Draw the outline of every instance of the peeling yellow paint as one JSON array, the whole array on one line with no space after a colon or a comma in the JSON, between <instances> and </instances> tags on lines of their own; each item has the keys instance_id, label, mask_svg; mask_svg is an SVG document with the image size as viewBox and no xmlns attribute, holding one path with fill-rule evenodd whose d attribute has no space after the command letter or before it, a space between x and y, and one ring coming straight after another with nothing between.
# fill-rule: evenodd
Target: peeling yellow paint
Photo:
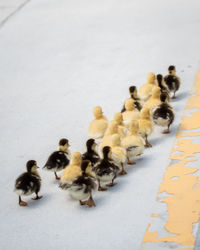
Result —
<instances>
[{"instance_id":1,"label":"peeling yellow paint","mask_svg":"<svg viewBox=\"0 0 200 250\"><path fill-rule=\"evenodd\" d=\"M195 95L191 95L188 101L185 110L195 109L199 108L199 110L190 112L191 117L183 116L176 138L176 144L174 148L172 148L170 159L179 161L175 164L168 166L162 182L159 189L159 193L165 192L170 195L161 201L162 202L167 204L168 210L168 219L164 227L173 236L159 237L159 232L150 232L151 223L148 226L144 238L144 242L175 242L187 246L191 246L195 244L195 239L193 234L193 223L199 222L200 216L200 177L192 175L200 169L198 168L191 168L190 163L197 160L195 154L200 152L200 143L196 145L193 141L194 137L200 136L200 131L190 132L181 132L181 130L191 130L200 128L200 71L200 69L196 75L196 80L194 84L195 91ZM182 139L187 136L188 137L192 137L192 139ZM183 248L186 250L191 250L194 248ZM177 247L176 250L180 250Z\"/></svg>"},{"instance_id":2,"label":"peeling yellow paint","mask_svg":"<svg viewBox=\"0 0 200 250\"><path fill-rule=\"evenodd\" d=\"M158 214L153 213L151 216L152 217L158 217L160 215Z\"/></svg>"}]
</instances>

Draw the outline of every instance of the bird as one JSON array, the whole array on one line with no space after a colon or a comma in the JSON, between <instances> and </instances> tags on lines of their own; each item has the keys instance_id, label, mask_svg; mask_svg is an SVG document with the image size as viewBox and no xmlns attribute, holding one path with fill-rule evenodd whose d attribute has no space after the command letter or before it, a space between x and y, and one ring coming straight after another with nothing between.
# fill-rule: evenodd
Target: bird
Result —
<instances>
[{"instance_id":1,"label":"bird","mask_svg":"<svg viewBox=\"0 0 200 250\"><path fill-rule=\"evenodd\" d=\"M147 76L147 83L141 86L139 90L139 96L145 103L151 96L153 87L157 85L155 79L155 74L151 72L151 74L150 72Z\"/></svg>"},{"instance_id":2,"label":"bird","mask_svg":"<svg viewBox=\"0 0 200 250\"><path fill-rule=\"evenodd\" d=\"M54 173L56 180L58 180L61 178L57 176L57 172L62 170L66 168L68 165L70 161L71 157L71 153L69 149L69 144L68 139L67 139L64 138L59 141L59 150L54 152L49 156L47 161L43 168Z\"/></svg>"},{"instance_id":3,"label":"bird","mask_svg":"<svg viewBox=\"0 0 200 250\"><path fill-rule=\"evenodd\" d=\"M160 87L160 89L161 93L162 93L166 94L167 98L168 102L169 100L169 92L170 92L167 85L166 84L164 80L164 79L163 75L159 74L157 74L156 79L158 87Z\"/></svg>"},{"instance_id":4,"label":"bird","mask_svg":"<svg viewBox=\"0 0 200 250\"><path fill-rule=\"evenodd\" d=\"M137 163L134 161L130 161L130 158L136 156L138 156L142 154L144 150L144 146L145 144L144 139L140 136L138 132L139 130L139 126L138 121L134 120L130 122L129 129L129 134L122 140L121 145L126 149L127 157L127 164L131 164L130 165Z\"/></svg>"},{"instance_id":5,"label":"bird","mask_svg":"<svg viewBox=\"0 0 200 250\"><path fill-rule=\"evenodd\" d=\"M119 175L124 175L128 173L125 171L124 164L125 166L127 156L126 155L126 151L121 145L120 139L120 135L119 134L115 134L113 135L112 136L112 143L111 150L112 154L111 155L111 159L113 160L114 164L120 167L121 167L121 171L120 171Z\"/></svg>"},{"instance_id":6,"label":"bird","mask_svg":"<svg viewBox=\"0 0 200 250\"><path fill-rule=\"evenodd\" d=\"M176 70L175 66L172 65L168 67L168 76L167 74L164 78L165 82L168 87L171 93L172 92L173 94L172 99L176 98L176 95L175 95L178 90L179 90L181 82L179 77L176 74Z\"/></svg>"},{"instance_id":7,"label":"bird","mask_svg":"<svg viewBox=\"0 0 200 250\"><path fill-rule=\"evenodd\" d=\"M125 103L125 105L126 111L122 113L123 118L125 126L128 127L130 122L133 120L135 120L139 119L140 112L134 107L133 102L135 102L131 99L128 99Z\"/></svg>"},{"instance_id":8,"label":"bird","mask_svg":"<svg viewBox=\"0 0 200 250\"><path fill-rule=\"evenodd\" d=\"M151 147L153 146L149 143L148 139L148 137L153 131L153 123L150 116L150 112L148 108L143 108L141 111L140 115L139 124L139 134L141 134L145 141L145 147Z\"/></svg>"},{"instance_id":9,"label":"bird","mask_svg":"<svg viewBox=\"0 0 200 250\"><path fill-rule=\"evenodd\" d=\"M102 150L104 146L111 146L111 142L112 144L111 139L113 134L117 134L118 132L118 126L117 124L114 120L110 122L108 127L103 138L102 139L99 145L99 149L101 153L102 151Z\"/></svg>"},{"instance_id":10,"label":"bird","mask_svg":"<svg viewBox=\"0 0 200 250\"><path fill-rule=\"evenodd\" d=\"M117 165L115 165L111 159L111 149L109 146L105 146L103 149L103 159L100 160L96 165L94 170L95 172L96 178L98 182L98 191L105 191L108 189L101 186L101 182L110 182L106 186L110 187L115 185L114 181L116 178L118 174L120 169L119 168Z\"/></svg>"},{"instance_id":11,"label":"bird","mask_svg":"<svg viewBox=\"0 0 200 250\"><path fill-rule=\"evenodd\" d=\"M141 110L143 105L142 106L142 102L137 93L137 87L135 86L130 86L129 89L130 99L131 97L134 101L134 107L139 111ZM125 104L124 104L122 109L121 112L122 113L126 111L125 106Z\"/></svg>"},{"instance_id":12,"label":"bird","mask_svg":"<svg viewBox=\"0 0 200 250\"><path fill-rule=\"evenodd\" d=\"M162 93L160 97L162 103L154 108L152 118L153 116L153 120L156 125L164 127L167 126L167 129L162 132L165 134L170 133L170 127L174 120L175 115L172 106L167 102L167 98L166 94Z\"/></svg>"},{"instance_id":13,"label":"bird","mask_svg":"<svg viewBox=\"0 0 200 250\"><path fill-rule=\"evenodd\" d=\"M100 160L100 156L98 154L96 149L97 145L94 139L88 139L86 143L86 146L87 150L82 156L82 160L89 160L91 162L92 166L93 168L95 164Z\"/></svg>"},{"instance_id":14,"label":"bird","mask_svg":"<svg viewBox=\"0 0 200 250\"><path fill-rule=\"evenodd\" d=\"M22 206L26 206L29 204L26 202L22 201L21 196L28 196L34 193L37 195L33 198L31 199L36 200L37 200L43 197L38 195L41 187L41 179L39 174L37 170L38 169L37 162L34 160L29 160L26 164L26 172L22 174L17 178L15 183L15 187L14 191L18 194L19 198L19 205Z\"/></svg>"},{"instance_id":15,"label":"bird","mask_svg":"<svg viewBox=\"0 0 200 250\"><path fill-rule=\"evenodd\" d=\"M125 137L127 133L127 129L124 124L123 117L122 113L119 112L114 115L114 120L117 124L118 128L118 132L120 135L120 137L121 139Z\"/></svg>"},{"instance_id":16,"label":"bird","mask_svg":"<svg viewBox=\"0 0 200 250\"><path fill-rule=\"evenodd\" d=\"M95 175L92 171L92 166L90 161L89 160L85 160L81 161L81 157L80 153L76 152L75 155L73 153L72 160L72 164L76 164L70 166L70 169L62 176L60 186L63 189L68 191L71 197L77 200L79 200L81 206L86 205L90 207L96 206L96 205L93 199L92 194L93 190L95 190L96 186L95 179ZM75 165L76 167L78 171L74 171L74 169ZM74 173L77 172L76 174Z\"/></svg>"},{"instance_id":17,"label":"bird","mask_svg":"<svg viewBox=\"0 0 200 250\"><path fill-rule=\"evenodd\" d=\"M103 137L108 125L108 121L106 117L103 115L102 108L99 106L98 106L93 109L93 114L95 118L89 125L88 134L89 132L89 137L94 139L98 139Z\"/></svg>"},{"instance_id":18,"label":"bird","mask_svg":"<svg viewBox=\"0 0 200 250\"><path fill-rule=\"evenodd\" d=\"M145 104L144 107L145 108L149 109L150 111L150 115L153 107L158 105L161 104L160 96L161 92L160 88L157 86L155 86L152 91L152 95Z\"/></svg>"}]
</instances>

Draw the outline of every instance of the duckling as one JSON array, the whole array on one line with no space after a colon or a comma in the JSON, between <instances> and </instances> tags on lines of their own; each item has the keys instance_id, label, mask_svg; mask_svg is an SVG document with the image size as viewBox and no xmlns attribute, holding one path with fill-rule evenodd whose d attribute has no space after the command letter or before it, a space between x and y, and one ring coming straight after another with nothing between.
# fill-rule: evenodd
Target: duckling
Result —
<instances>
[{"instance_id":1,"label":"duckling","mask_svg":"<svg viewBox=\"0 0 200 250\"><path fill-rule=\"evenodd\" d=\"M82 175L81 166L82 161L82 157L80 153L78 152L74 152L72 156L72 161L70 165L66 168L64 170L62 173L61 178L61 185L65 185L64 184L68 185L72 184L73 181L77 178Z\"/></svg>"},{"instance_id":2,"label":"duckling","mask_svg":"<svg viewBox=\"0 0 200 250\"><path fill-rule=\"evenodd\" d=\"M152 133L153 129L153 123L150 116L150 112L148 108L143 108L141 111L140 115L139 124L139 132L145 140L145 147L151 147L153 146L149 143L148 139L148 136Z\"/></svg>"},{"instance_id":3,"label":"duckling","mask_svg":"<svg viewBox=\"0 0 200 250\"><path fill-rule=\"evenodd\" d=\"M125 137L127 133L127 129L124 124L123 119L123 117L121 113L116 113L114 116L114 120L116 123L118 127L118 132L120 135L120 137L121 139Z\"/></svg>"},{"instance_id":4,"label":"duckling","mask_svg":"<svg viewBox=\"0 0 200 250\"><path fill-rule=\"evenodd\" d=\"M156 107L154 108L153 115L153 119L154 123L158 125L159 126L163 126L161 127L167 126L167 129L162 132L165 134L170 133L170 129L169 128L172 123L173 123L175 115L174 114L173 108L169 105L167 101L167 97L166 94L161 94L160 98L162 103Z\"/></svg>"},{"instance_id":5,"label":"duckling","mask_svg":"<svg viewBox=\"0 0 200 250\"><path fill-rule=\"evenodd\" d=\"M92 166L93 168L94 166L100 159L100 158L97 152L96 151L96 147L97 145L94 139L90 139L88 140L87 140L86 144L87 150L82 156L82 160L89 160L91 162Z\"/></svg>"},{"instance_id":6,"label":"duckling","mask_svg":"<svg viewBox=\"0 0 200 250\"><path fill-rule=\"evenodd\" d=\"M124 168L124 165L126 161L127 156L126 155L126 151L122 146L121 148L120 136L119 134L116 134L112 135L112 144L111 149L112 155L111 153L111 158L116 166L121 166L122 169L119 175L123 175L127 174L127 173Z\"/></svg>"},{"instance_id":7,"label":"duckling","mask_svg":"<svg viewBox=\"0 0 200 250\"><path fill-rule=\"evenodd\" d=\"M109 124L108 129L107 129L103 138L99 145L99 149L101 153L103 148L103 147L107 146L111 146L111 139L113 134L117 134L118 132L118 127L116 122L115 121L111 121Z\"/></svg>"},{"instance_id":8,"label":"duckling","mask_svg":"<svg viewBox=\"0 0 200 250\"><path fill-rule=\"evenodd\" d=\"M139 95L140 97L143 101L147 101L151 96L153 87L156 86L155 75L154 73L149 73L147 76L147 83L140 87L139 91Z\"/></svg>"},{"instance_id":9,"label":"duckling","mask_svg":"<svg viewBox=\"0 0 200 250\"><path fill-rule=\"evenodd\" d=\"M125 107L126 111L122 114L124 122L124 124L128 127L130 122L133 120L135 120L139 119L140 112L134 107L134 101L132 99L128 99L125 103Z\"/></svg>"},{"instance_id":10,"label":"duckling","mask_svg":"<svg viewBox=\"0 0 200 250\"><path fill-rule=\"evenodd\" d=\"M103 137L108 125L108 121L106 117L103 115L102 108L99 106L98 106L94 108L93 112L95 119L90 123L89 128L89 137L94 139L98 139Z\"/></svg>"},{"instance_id":11,"label":"duckling","mask_svg":"<svg viewBox=\"0 0 200 250\"><path fill-rule=\"evenodd\" d=\"M165 82L168 87L171 93L172 91L173 93L172 99L176 98L175 93L179 90L181 82L179 77L176 74L176 70L175 66L171 65L170 67L169 65L168 72L168 76L167 74L164 78Z\"/></svg>"},{"instance_id":12,"label":"duckling","mask_svg":"<svg viewBox=\"0 0 200 250\"><path fill-rule=\"evenodd\" d=\"M144 139L140 136L138 132L139 130L139 126L138 121L134 120L130 123L129 127L129 131L130 131L128 135L122 140L122 146L126 149L128 162L126 163L131 164L131 165L137 163L134 161L130 162L130 157L132 157L137 156L142 154L144 150L144 146L145 144Z\"/></svg>"},{"instance_id":13,"label":"duckling","mask_svg":"<svg viewBox=\"0 0 200 250\"><path fill-rule=\"evenodd\" d=\"M63 189L67 189L71 197L72 197L80 202L80 205L88 205L89 207L96 206L92 196L92 192L96 187L95 179L94 178L94 174L92 170L91 162L87 160L83 160L80 166L79 167L80 172L81 170L81 175L79 174L70 182L65 182L66 178L65 180L61 182L60 187Z\"/></svg>"},{"instance_id":14,"label":"duckling","mask_svg":"<svg viewBox=\"0 0 200 250\"><path fill-rule=\"evenodd\" d=\"M137 94L137 90L136 86L130 86L129 89L130 99L131 97L134 101L134 106L139 112L142 108L142 103L140 99ZM121 111L121 113L125 112L126 111L125 106L124 104L123 107Z\"/></svg>"},{"instance_id":15,"label":"duckling","mask_svg":"<svg viewBox=\"0 0 200 250\"><path fill-rule=\"evenodd\" d=\"M167 98L168 102L169 100L169 91L168 87L165 82L164 79L164 77L160 74L159 73L156 77L157 84L160 88L161 92L162 93L166 94Z\"/></svg>"},{"instance_id":16,"label":"duckling","mask_svg":"<svg viewBox=\"0 0 200 250\"><path fill-rule=\"evenodd\" d=\"M146 102L144 107L149 109L151 113L152 108L160 104L161 104L160 97L161 91L159 87L155 86L152 91L152 95L150 99L149 97L149 100Z\"/></svg>"},{"instance_id":17,"label":"duckling","mask_svg":"<svg viewBox=\"0 0 200 250\"><path fill-rule=\"evenodd\" d=\"M111 182L105 186L107 186L110 187L115 185L114 181L116 178L119 172L119 167L115 165L111 159L111 149L109 146L105 146L103 149L103 158L100 162L96 164L95 168L95 172L98 183L98 191L105 191L108 189L101 186L101 182Z\"/></svg>"},{"instance_id":18,"label":"duckling","mask_svg":"<svg viewBox=\"0 0 200 250\"><path fill-rule=\"evenodd\" d=\"M16 179L15 186L15 191L19 196L19 205L22 206L26 206L28 205L27 202L22 201L21 196L27 196L32 194L33 193L37 194L35 195L37 196L31 199L36 200L41 198L43 197L38 195L41 185L41 179L39 174L37 170L38 168L37 163L35 160L31 160L27 162L26 167L27 172L26 172L22 174Z\"/></svg>"},{"instance_id":19,"label":"duckling","mask_svg":"<svg viewBox=\"0 0 200 250\"><path fill-rule=\"evenodd\" d=\"M64 138L59 141L59 150L54 152L49 156L47 161L44 167L43 168L49 171L55 172L54 173L56 180L58 180L61 178L57 176L57 172L62 170L66 167L67 167L69 163L71 158L71 154L69 150L69 143L67 139Z\"/></svg>"}]
</instances>

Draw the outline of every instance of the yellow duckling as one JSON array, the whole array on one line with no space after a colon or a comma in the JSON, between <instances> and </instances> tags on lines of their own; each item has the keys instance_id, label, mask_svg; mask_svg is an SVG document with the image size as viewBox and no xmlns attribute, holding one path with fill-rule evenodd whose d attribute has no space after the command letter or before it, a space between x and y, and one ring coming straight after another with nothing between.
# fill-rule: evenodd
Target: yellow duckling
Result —
<instances>
[{"instance_id":1,"label":"yellow duckling","mask_svg":"<svg viewBox=\"0 0 200 250\"><path fill-rule=\"evenodd\" d=\"M138 121L134 120L130 123L129 127L129 131L130 131L128 135L122 140L122 146L126 149L127 155L128 164L134 164L137 162L133 161L131 163L130 158L136 156L137 156L142 154L144 150L144 146L145 144L144 139L140 136L138 132L139 130L139 126Z\"/></svg>"},{"instance_id":2,"label":"yellow duckling","mask_svg":"<svg viewBox=\"0 0 200 250\"><path fill-rule=\"evenodd\" d=\"M103 115L102 108L99 106L98 106L94 108L93 112L95 119L90 123L89 128L89 137L95 139L101 138L103 137L108 125L108 121L106 117Z\"/></svg>"},{"instance_id":3,"label":"yellow duckling","mask_svg":"<svg viewBox=\"0 0 200 250\"><path fill-rule=\"evenodd\" d=\"M118 132L118 126L117 124L114 120L110 122L107 130L106 131L105 135L99 145L100 152L102 152L102 149L106 146L111 146L112 142L112 140L111 139L113 134L117 134Z\"/></svg>"},{"instance_id":4,"label":"yellow duckling","mask_svg":"<svg viewBox=\"0 0 200 250\"><path fill-rule=\"evenodd\" d=\"M145 147L152 147L152 145L148 142L148 138L147 138L153 131L153 123L151 119L149 109L145 108L144 107L141 111L139 123L139 132L145 140Z\"/></svg>"},{"instance_id":5,"label":"yellow duckling","mask_svg":"<svg viewBox=\"0 0 200 250\"><path fill-rule=\"evenodd\" d=\"M81 176L82 173L81 170L82 157L80 153L79 152L75 152L72 156L72 162L67 168L66 167L62 173L61 178L61 184L71 184L77 177Z\"/></svg>"},{"instance_id":6,"label":"yellow duckling","mask_svg":"<svg viewBox=\"0 0 200 250\"><path fill-rule=\"evenodd\" d=\"M147 83L142 86L139 90L139 94L140 98L144 101L147 101L149 98L151 96L153 87L156 86L155 75L154 73L149 73L147 76Z\"/></svg>"},{"instance_id":7,"label":"yellow duckling","mask_svg":"<svg viewBox=\"0 0 200 250\"><path fill-rule=\"evenodd\" d=\"M120 141L120 136L119 134L116 134L112 135L112 142L111 149L112 155L111 153L111 158L114 162L114 164L121 167L122 169L119 175L123 175L127 174L127 173L124 168L124 165L126 161L126 151L122 146L121 148Z\"/></svg>"},{"instance_id":8,"label":"yellow duckling","mask_svg":"<svg viewBox=\"0 0 200 250\"><path fill-rule=\"evenodd\" d=\"M138 120L140 115L140 112L134 107L134 103L133 99L129 98L131 99L127 99L127 101L125 103L125 107L126 111L122 113L122 115L124 122L125 126L128 127L130 122L133 120Z\"/></svg>"},{"instance_id":9,"label":"yellow duckling","mask_svg":"<svg viewBox=\"0 0 200 250\"><path fill-rule=\"evenodd\" d=\"M114 116L114 120L117 124L118 128L118 132L119 134L121 139L125 137L127 133L127 130L125 126L123 121L123 117L122 113L116 113Z\"/></svg>"},{"instance_id":10,"label":"yellow duckling","mask_svg":"<svg viewBox=\"0 0 200 250\"><path fill-rule=\"evenodd\" d=\"M144 107L150 110L150 114L152 109L153 108L161 104L160 95L161 95L161 91L159 87L157 86L155 86L152 91L152 95L151 97L146 103Z\"/></svg>"}]
</instances>

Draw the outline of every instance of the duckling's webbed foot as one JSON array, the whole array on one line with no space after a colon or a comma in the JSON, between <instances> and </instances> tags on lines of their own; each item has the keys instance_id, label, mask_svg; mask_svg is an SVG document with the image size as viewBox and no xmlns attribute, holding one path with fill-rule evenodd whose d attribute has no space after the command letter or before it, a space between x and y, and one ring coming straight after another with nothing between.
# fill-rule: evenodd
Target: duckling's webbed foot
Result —
<instances>
[{"instance_id":1,"label":"duckling's webbed foot","mask_svg":"<svg viewBox=\"0 0 200 250\"><path fill-rule=\"evenodd\" d=\"M111 187L117 184L112 182L108 184L106 184L107 187Z\"/></svg>"},{"instance_id":2,"label":"duckling's webbed foot","mask_svg":"<svg viewBox=\"0 0 200 250\"><path fill-rule=\"evenodd\" d=\"M96 206L96 205L91 195L90 198L86 201L86 205L88 205L90 207Z\"/></svg>"},{"instance_id":3,"label":"duckling's webbed foot","mask_svg":"<svg viewBox=\"0 0 200 250\"><path fill-rule=\"evenodd\" d=\"M103 188L100 183L100 180L98 180L98 191L106 191L107 189L108 188Z\"/></svg>"},{"instance_id":4,"label":"duckling's webbed foot","mask_svg":"<svg viewBox=\"0 0 200 250\"><path fill-rule=\"evenodd\" d=\"M152 146L148 141L147 137L146 135L145 141L146 145L145 143L145 147L152 147Z\"/></svg>"},{"instance_id":5,"label":"duckling's webbed foot","mask_svg":"<svg viewBox=\"0 0 200 250\"><path fill-rule=\"evenodd\" d=\"M122 172L119 173L119 175L126 175L127 173L124 169L120 171Z\"/></svg>"},{"instance_id":6,"label":"duckling's webbed foot","mask_svg":"<svg viewBox=\"0 0 200 250\"><path fill-rule=\"evenodd\" d=\"M55 176L56 181L57 180L60 180L60 177L58 177L56 172L54 172Z\"/></svg>"},{"instance_id":7,"label":"duckling's webbed foot","mask_svg":"<svg viewBox=\"0 0 200 250\"><path fill-rule=\"evenodd\" d=\"M104 188L100 186L98 187L98 191L106 191L107 189L108 188Z\"/></svg>"},{"instance_id":8,"label":"duckling's webbed foot","mask_svg":"<svg viewBox=\"0 0 200 250\"><path fill-rule=\"evenodd\" d=\"M131 161L128 159L127 164L129 165L133 165L137 163L135 161Z\"/></svg>"},{"instance_id":9,"label":"duckling's webbed foot","mask_svg":"<svg viewBox=\"0 0 200 250\"><path fill-rule=\"evenodd\" d=\"M162 132L163 134L167 134L170 133L169 127L168 129L167 129Z\"/></svg>"},{"instance_id":10,"label":"duckling's webbed foot","mask_svg":"<svg viewBox=\"0 0 200 250\"><path fill-rule=\"evenodd\" d=\"M26 202L22 201L20 195L19 197L19 205L22 206L27 206L28 204Z\"/></svg>"},{"instance_id":11,"label":"duckling's webbed foot","mask_svg":"<svg viewBox=\"0 0 200 250\"><path fill-rule=\"evenodd\" d=\"M32 197L32 200L37 200L42 198L44 196L38 196L37 192L36 195L33 199Z\"/></svg>"},{"instance_id":12,"label":"duckling's webbed foot","mask_svg":"<svg viewBox=\"0 0 200 250\"><path fill-rule=\"evenodd\" d=\"M123 175L127 174L127 173L124 168L124 164L121 164L122 168L121 173L120 171L119 175Z\"/></svg>"},{"instance_id":13,"label":"duckling's webbed foot","mask_svg":"<svg viewBox=\"0 0 200 250\"><path fill-rule=\"evenodd\" d=\"M86 205L86 201L80 201L82 200L79 201L81 206L84 205Z\"/></svg>"}]
</instances>

